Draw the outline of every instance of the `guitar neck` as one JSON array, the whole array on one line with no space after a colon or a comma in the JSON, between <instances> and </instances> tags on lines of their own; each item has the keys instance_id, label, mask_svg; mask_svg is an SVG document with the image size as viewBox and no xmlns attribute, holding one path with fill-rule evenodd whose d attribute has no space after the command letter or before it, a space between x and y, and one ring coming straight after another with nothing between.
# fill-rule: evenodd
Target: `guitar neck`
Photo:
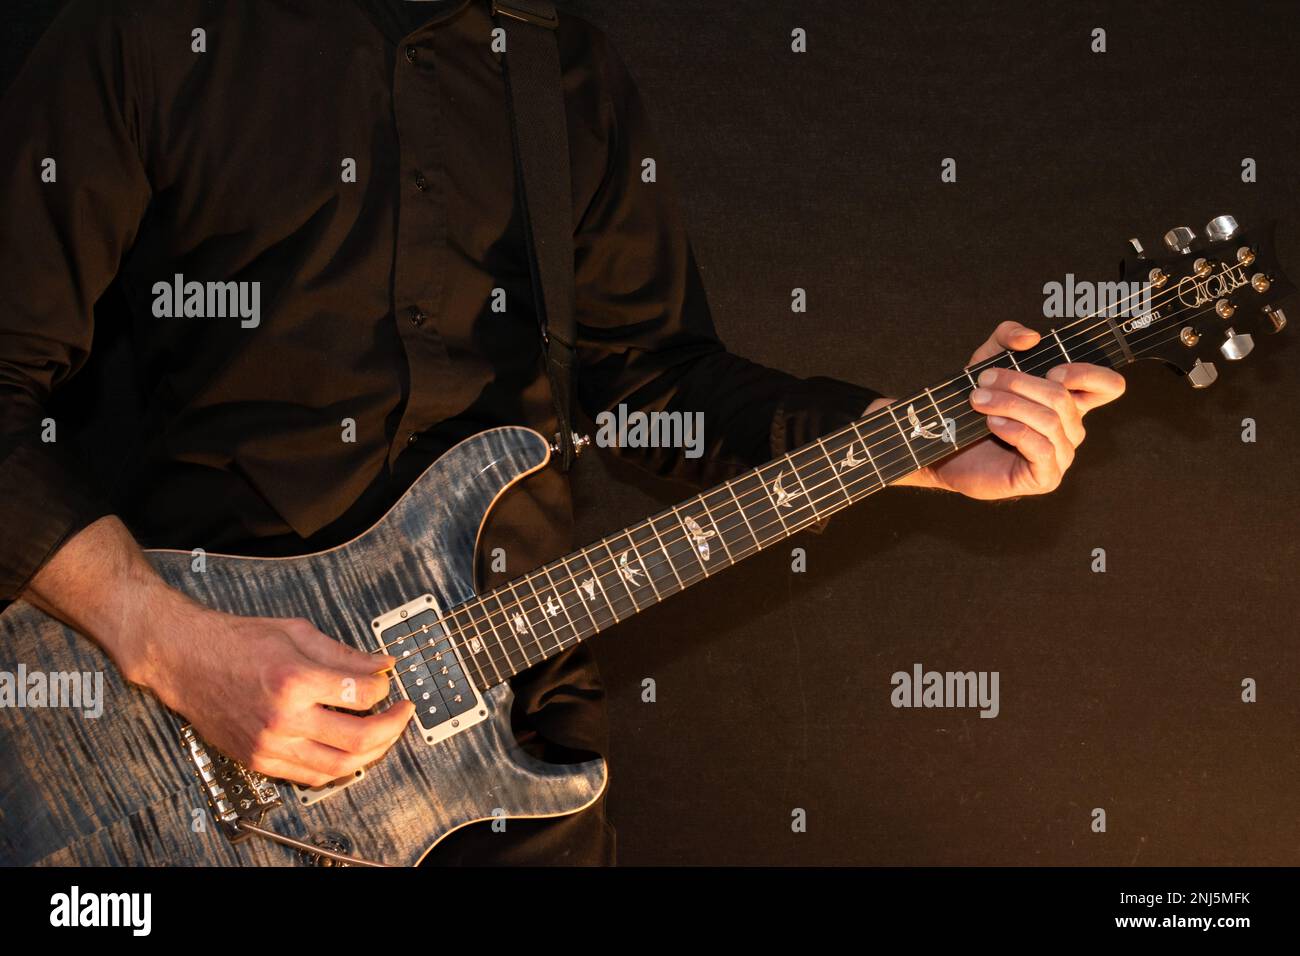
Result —
<instances>
[{"instance_id":1,"label":"guitar neck","mask_svg":"<svg viewBox=\"0 0 1300 956\"><path fill-rule=\"evenodd\" d=\"M451 634L482 688L496 685L712 575L831 516L842 509L988 435L986 416L971 409L967 397L985 368L1013 368L1040 375L1063 362L1086 362L1117 368L1133 360L1124 336L1115 322L1106 320L1050 332L1033 348L1015 353L1003 352L917 394L876 411L824 437L460 605L448 615Z\"/></svg>"}]
</instances>

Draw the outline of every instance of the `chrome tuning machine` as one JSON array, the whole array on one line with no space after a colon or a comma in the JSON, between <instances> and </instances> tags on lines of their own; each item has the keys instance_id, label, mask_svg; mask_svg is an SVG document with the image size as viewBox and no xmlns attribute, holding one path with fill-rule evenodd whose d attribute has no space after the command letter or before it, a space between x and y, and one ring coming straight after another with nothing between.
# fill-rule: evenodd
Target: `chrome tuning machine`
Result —
<instances>
[{"instance_id":1,"label":"chrome tuning machine","mask_svg":"<svg viewBox=\"0 0 1300 956\"><path fill-rule=\"evenodd\" d=\"M1196 234L1187 226L1178 226L1168 231L1164 236L1164 241L1167 247L1172 251L1184 254L1190 252L1190 245L1196 238Z\"/></svg>"}]
</instances>

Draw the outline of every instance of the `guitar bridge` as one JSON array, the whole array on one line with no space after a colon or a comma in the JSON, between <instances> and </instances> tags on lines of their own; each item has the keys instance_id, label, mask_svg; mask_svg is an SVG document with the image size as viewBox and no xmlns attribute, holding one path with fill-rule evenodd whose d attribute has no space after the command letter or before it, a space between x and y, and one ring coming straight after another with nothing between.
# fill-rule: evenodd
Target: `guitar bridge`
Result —
<instances>
[{"instance_id":1,"label":"guitar bridge","mask_svg":"<svg viewBox=\"0 0 1300 956\"><path fill-rule=\"evenodd\" d=\"M264 775L249 770L236 761L210 748L194 731L191 725L187 724L179 729L183 745L203 789L214 818L227 838L234 844L252 835L240 829L241 821L259 825L267 811L281 804L280 794L276 786Z\"/></svg>"},{"instance_id":2,"label":"guitar bridge","mask_svg":"<svg viewBox=\"0 0 1300 956\"><path fill-rule=\"evenodd\" d=\"M393 669L399 691L417 707L415 716L421 735L428 744L436 744L484 720L488 714L478 691L469 678L461 650L442 622L439 610L432 595L426 595L372 620L371 627L381 649L398 660Z\"/></svg>"}]
</instances>

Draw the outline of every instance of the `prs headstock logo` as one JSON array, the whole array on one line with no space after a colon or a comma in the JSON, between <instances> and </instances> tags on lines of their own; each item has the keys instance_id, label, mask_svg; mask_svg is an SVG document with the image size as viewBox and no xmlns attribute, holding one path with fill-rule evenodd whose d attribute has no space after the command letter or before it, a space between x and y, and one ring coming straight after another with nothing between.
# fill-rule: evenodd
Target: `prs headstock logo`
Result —
<instances>
[{"instance_id":1,"label":"prs headstock logo","mask_svg":"<svg viewBox=\"0 0 1300 956\"><path fill-rule=\"evenodd\" d=\"M1237 263L1230 266L1225 266L1222 271L1201 277L1189 275L1180 280L1177 287L1178 298L1186 306L1195 308L1224 297L1250 282L1245 273L1245 264Z\"/></svg>"}]
</instances>

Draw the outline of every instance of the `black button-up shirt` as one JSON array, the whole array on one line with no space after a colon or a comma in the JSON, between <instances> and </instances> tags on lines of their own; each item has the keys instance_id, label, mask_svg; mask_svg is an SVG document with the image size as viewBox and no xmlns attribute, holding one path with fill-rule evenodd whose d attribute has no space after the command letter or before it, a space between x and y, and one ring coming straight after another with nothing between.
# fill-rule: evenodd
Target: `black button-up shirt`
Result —
<instances>
[{"instance_id":1,"label":"black button-up shirt","mask_svg":"<svg viewBox=\"0 0 1300 956\"><path fill-rule=\"evenodd\" d=\"M0 267L0 599L12 599L62 542L101 513L118 512L145 545L269 554L313 550L348 539L376 519L433 457L470 433L502 424L527 424L549 435L556 431L532 302L500 58L492 51L490 6L481 0L409 5L402 0L266 0L218 5L200 0L72 0L37 47L0 105L0 191L5 217ZM635 85L601 32L565 15L558 29L572 168L580 402L588 416L615 406L705 413L705 452L698 460L663 449L626 453L655 472L703 485L764 461L858 416L877 393L826 379L801 380L732 355L718 341L663 161L652 183L642 179L642 160L659 156ZM43 425L51 395L90 358L95 303L116 280L129 303L129 335L145 407L125 481L109 489L66 459ZM527 483L515 522L550 527L513 538L511 576L568 548L568 484L554 472ZM260 284L260 314L252 318L168 315L166 287L180 282Z\"/></svg>"}]
</instances>

